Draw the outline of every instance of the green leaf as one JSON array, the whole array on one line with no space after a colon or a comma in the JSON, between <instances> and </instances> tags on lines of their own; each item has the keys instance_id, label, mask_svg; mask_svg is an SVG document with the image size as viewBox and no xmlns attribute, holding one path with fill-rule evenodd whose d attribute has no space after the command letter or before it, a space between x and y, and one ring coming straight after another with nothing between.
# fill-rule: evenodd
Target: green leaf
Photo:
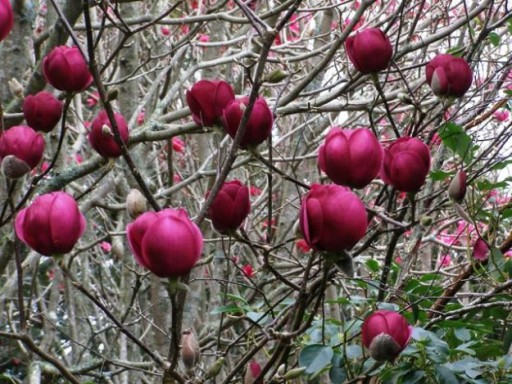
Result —
<instances>
[{"instance_id":1,"label":"green leaf","mask_svg":"<svg viewBox=\"0 0 512 384\"><path fill-rule=\"evenodd\" d=\"M300 352L299 357L299 366L306 368L305 372L310 375L314 374L322 370L329 365L334 354L332 347L317 344L307 346Z\"/></svg>"},{"instance_id":2,"label":"green leaf","mask_svg":"<svg viewBox=\"0 0 512 384\"><path fill-rule=\"evenodd\" d=\"M332 359L332 366L329 372L329 377L331 381L331 384L340 384L344 383L347 377L347 375L343 366L343 358L341 354L337 353L335 353Z\"/></svg>"},{"instance_id":3,"label":"green leaf","mask_svg":"<svg viewBox=\"0 0 512 384\"><path fill-rule=\"evenodd\" d=\"M368 259L365 263L365 264L371 272L372 272L376 273L380 271L380 267L378 261L373 259Z\"/></svg>"},{"instance_id":4,"label":"green leaf","mask_svg":"<svg viewBox=\"0 0 512 384\"><path fill-rule=\"evenodd\" d=\"M459 381L455 375L451 370L444 366L437 366L435 370L435 375L438 383L441 384L459 384Z\"/></svg>"},{"instance_id":5,"label":"green leaf","mask_svg":"<svg viewBox=\"0 0 512 384\"><path fill-rule=\"evenodd\" d=\"M509 33L512 34L512 18L509 18L507 22L508 24L507 28Z\"/></svg>"},{"instance_id":6,"label":"green leaf","mask_svg":"<svg viewBox=\"0 0 512 384\"><path fill-rule=\"evenodd\" d=\"M353 344L346 347L346 355L348 359L357 359L361 357L362 355L362 347L358 344Z\"/></svg>"},{"instance_id":7,"label":"green leaf","mask_svg":"<svg viewBox=\"0 0 512 384\"><path fill-rule=\"evenodd\" d=\"M407 384L424 383L425 372L420 370L416 370L408 373L402 378L402 384Z\"/></svg>"},{"instance_id":8,"label":"green leaf","mask_svg":"<svg viewBox=\"0 0 512 384\"><path fill-rule=\"evenodd\" d=\"M458 328L454 329L454 334L457 339L461 341L465 342L471 339L471 335L469 331L465 328Z\"/></svg>"},{"instance_id":9,"label":"green leaf","mask_svg":"<svg viewBox=\"0 0 512 384\"><path fill-rule=\"evenodd\" d=\"M435 181L440 181L444 180L453 175L453 173L442 171L444 170L437 170L435 171L431 171L430 174L430 178Z\"/></svg>"},{"instance_id":10,"label":"green leaf","mask_svg":"<svg viewBox=\"0 0 512 384\"><path fill-rule=\"evenodd\" d=\"M495 47L499 45L501 41L501 39L499 35L495 32L491 32L488 37L490 41Z\"/></svg>"},{"instance_id":11,"label":"green leaf","mask_svg":"<svg viewBox=\"0 0 512 384\"><path fill-rule=\"evenodd\" d=\"M471 137L467 134L461 126L457 124L452 122L448 122L442 126L439 130L439 135L446 146L452 150L462 158L467 165L472 161L473 155L473 145Z\"/></svg>"},{"instance_id":12,"label":"green leaf","mask_svg":"<svg viewBox=\"0 0 512 384\"><path fill-rule=\"evenodd\" d=\"M447 50L446 54L447 53L456 57L461 57L464 52L465 48L462 46L456 46Z\"/></svg>"},{"instance_id":13,"label":"green leaf","mask_svg":"<svg viewBox=\"0 0 512 384\"><path fill-rule=\"evenodd\" d=\"M211 315L212 314L229 313L237 315L242 315L243 311L241 307L236 305L226 305L228 306L223 306L215 308L211 311Z\"/></svg>"},{"instance_id":14,"label":"green leaf","mask_svg":"<svg viewBox=\"0 0 512 384\"><path fill-rule=\"evenodd\" d=\"M346 373L344 368L336 367L332 367L329 372L329 377L330 379L332 384L341 384L345 382L347 377Z\"/></svg>"}]
</instances>

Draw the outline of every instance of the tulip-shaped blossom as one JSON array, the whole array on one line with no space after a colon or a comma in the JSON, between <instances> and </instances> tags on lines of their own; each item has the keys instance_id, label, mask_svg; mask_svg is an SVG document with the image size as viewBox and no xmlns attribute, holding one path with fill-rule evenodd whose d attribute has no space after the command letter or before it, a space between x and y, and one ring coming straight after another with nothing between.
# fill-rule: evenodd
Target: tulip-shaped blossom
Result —
<instances>
[{"instance_id":1,"label":"tulip-shaped blossom","mask_svg":"<svg viewBox=\"0 0 512 384\"><path fill-rule=\"evenodd\" d=\"M70 92L78 92L84 90L92 84L93 78L88 68L86 61L77 47L57 46L42 60L42 71L47 82L57 89Z\"/></svg>"},{"instance_id":2,"label":"tulip-shaped blossom","mask_svg":"<svg viewBox=\"0 0 512 384\"><path fill-rule=\"evenodd\" d=\"M325 172L330 179L337 184L348 186L354 188L362 188L369 184L377 175L381 167L383 155L383 150L379 142L373 133L367 129L359 129L355 130L333 127L329 132L325 139L324 144L319 148L318 161L320 169Z\"/></svg>"},{"instance_id":3,"label":"tulip-shaped blossom","mask_svg":"<svg viewBox=\"0 0 512 384\"><path fill-rule=\"evenodd\" d=\"M401 352L406 347L410 340L412 335L412 328L405 317L396 312L385 310L377 310L365 319L362 326L362 343L369 351L371 357L377 361L393 361Z\"/></svg>"},{"instance_id":4,"label":"tulip-shaped blossom","mask_svg":"<svg viewBox=\"0 0 512 384\"><path fill-rule=\"evenodd\" d=\"M453 97L457 98L463 96L471 86L473 78L473 74L471 69L465 59L456 57L449 54L439 54L426 65L426 74L427 82L436 96Z\"/></svg>"},{"instance_id":5,"label":"tulip-shaped blossom","mask_svg":"<svg viewBox=\"0 0 512 384\"><path fill-rule=\"evenodd\" d=\"M89 141L92 147L104 158L112 158L119 157L122 153L120 146L117 143L114 136L111 123L105 110L102 110L93 121L91 125L91 130L88 136ZM124 143L128 142L129 134L128 127L125 118L119 113L114 113L116 124L121 138Z\"/></svg>"},{"instance_id":6,"label":"tulip-shaped blossom","mask_svg":"<svg viewBox=\"0 0 512 384\"><path fill-rule=\"evenodd\" d=\"M385 183L391 185L399 190L403 192L417 192L424 184L430 169L430 150L422 141L416 138L406 137L401 137L385 149L383 161L380 176Z\"/></svg>"},{"instance_id":7,"label":"tulip-shaped blossom","mask_svg":"<svg viewBox=\"0 0 512 384\"><path fill-rule=\"evenodd\" d=\"M19 169L18 174L10 174L6 173L6 176L14 178L19 177L37 166L42 159L45 146L44 140L41 134L26 126L15 126L3 132L0 138L0 161L2 161L2 167L5 171L5 163L9 163L10 172L14 169Z\"/></svg>"},{"instance_id":8,"label":"tulip-shaped blossom","mask_svg":"<svg viewBox=\"0 0 512 384\"><path fill-rule=\"evenodd\" d=\"M224 233L236 230L243 222L249 213L251 208L248 187L244 185L238 180L232 180L223 184L219 192L210 206L208 212L208 217L210 218L215 229L221 233Z\"/></svg>"},{"instance_id":9,"label":"tulip-shaped blossom","mask_svg":"<svg viewBox=\"0 0 512 384\"><path fill-rule=\"evenodd\" d=\"M234 91L230 84L224 81L205 80L201 80L194 84L192 88L186 92L186 100L192 114L192 118L198 125L210 127L216 124L223 115L223 111L229 102L235 99Z\"/></svg>"},{"instance_id":10,"label":"tulip-shaped blossom","mask_svg":"<svg viewBox=\"0 0 512 384\"><path fill-rule=\"evenodd\" d=\"M449 185L448 191L449 197L453 200L457 202L462 202L465 196L467 188L466 173L462 170L457 173L451 181Z\"/></svg>"},{"instance_id":11,"label":"tulip-shaped blossom","mask_svg":"<svg viewBox=\"0 0 512 384\"><path fill-rule=\"evenodd\" d=\"M362 31L357 32L355 36L348 37L345 44L345 48L349 58L352 63L357 70L363 73L375 73L386 69L390 62L393 54L393 50L389 39L379 28L369 28Z\"/></svg>"},{"instance_id":12,"label":"tulip-shaped blossom","mask_svg":"<svg viewBox=\"0 0 512 384\"><path fill-rule=\"evenodd\" d=\"M33 203L28 207L20 211L15 220L15 227L16 233L20 239L34 250L39 253L46 256L52 256L64 254L72 250L72 249L85 230L86 224L84 215L80 212L77 204L73 197L64 192L59 191L42 195L35 199Z\"/></svg>"},{"instance_id":13,"label":"tulip-shaped blossom","mask_svg":"<svg viewBox=\"0 0 512 384\"><path fill-rule=\"evenodd\" d=\"M46 91L42 91L34 95L29 95L24 99L23 106L23 113L28 126L38 131L49 132L56 126L60 119L62 114L62 102L57 99L54 95Z\"/></svg>"},{"instance_id":14,"label":"tulip-shaped blossom","mask_svg":"<svg viewBox=\"0 0 512 384\"><path fill-rule=\"evenodd\" d=\"M314 184L302 201L299 219L300 229L305 240L311 248L322 251L339 251L353 247L365 234L367 227L367 216L365 208L360 199L352 192L348 188L335 185L324 185Z\"/></svg>"},{"instance_id":15,"label":"tulip-shaped blossom","mask_svg":"<svg viewBox=\"0 0 512 384\"><path fill-rule=\"evenodd\" d=\"M127 226L127 234L129 243L136 260L141 265L160 277L178 277L188 274L199 258L203 248L203 237L197 225L190 220L185 210L168 208L159 212L147 212L138 217L135 221Z\"/></svg>"},{"instance_id":16,"label":"tulip-shaped blossom","mask_svg":"<svg viewBox=\"0 0 512 384\"><path fill-rule=\"evenodd\" d=\"M473 258L478 261L482 262L487 260L489 258L489 254L490 250L488 245L485 240L484 241L481 237L477 237L479 238L475 241L473 248Z\"/></svg>"},{"instance_id":17,"label":"tulip-shaped blossom","mask_svg":"<svg viewBox=\"0 0 512 384\"><path fill-rule=\"evenodd\" d=\"M246 125L244 134L242 138L240 146L244 148L257 146L264 141L270 136L273 123L273 117L272 112L268 106L266 100L262 97L258 97L255 101L254 105ZM233 139L237 132L245 110L250 101L248 96L230 102L224 111L224 123L227 132Z\"/></svg>"},{"instance_id":18,"label":"tulip-shaped blossom","mask_svg":"<svg viewBox=\"0 0 512 384\"><path fill-rule=\"evenodd\" d=\"M0 41L4 40L13 28L14 22L14 16L10 1L11 0L0 0Z\"/></svg>"}]
</instances>

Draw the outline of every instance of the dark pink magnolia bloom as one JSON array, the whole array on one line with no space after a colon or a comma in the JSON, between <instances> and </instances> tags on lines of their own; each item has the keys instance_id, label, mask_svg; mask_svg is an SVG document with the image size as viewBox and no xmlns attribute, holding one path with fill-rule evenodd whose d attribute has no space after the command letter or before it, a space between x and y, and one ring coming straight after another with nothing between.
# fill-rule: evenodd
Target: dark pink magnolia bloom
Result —
<instances>
[{"instance_id":1,"label":"dark pink magnolia bloom","mask_svg":"<svg viewBox=\"0 0 512 384\"><path fill-rule=\"evenodd\" d=\"M208 211L208 216L211 220L214 227L219 232L223 233L236 230L242 223L248 215L251 208L248 187L244 185L238 180L232 180L223 184L219 192L213 201Z\"/></svg>"},{"instance_id":2,"label":"dark pink magnolia bloom","mask_svg":"<svg viewBox=\"0 0 512 384\"><path fill-rule=\"evenodd\" d=\"M35 168L42 159L45 146L44 138L41 134L26 126L15 126L3 132L3 133L0 137L0 161L11 155L24 162L28 166L28 170Z\"/></svg>"},{"instance_id":3,"label":"dark pink magnolia bloom","mask_svg":"<svg viewBox=\"0 0 512 384\"><path fill-rule=\"evenodd\" d=\"M362 188L369 184L377 175L381 167L383 155L383 149L376 137L369 129L342 129L339 127L333 127L329 132L319 150L318 161L320 169L325 172L330 179L337 184L348 186L352 188Z\"/></svg>"},{"instance_id":4,"label":"dark pink magnolia bloom","mask_svg":"<svg viewBox=\"0 0 512 384\"><path fill-rule=\"evenodd\" d=\"M345 43L345 49L350 60L356 69L363 73L375 73L386 69L390 62L393 54L393 50L389 39L379 28L369 28L362 31L358 31L355 36L348 37Z\"/></svg>"},{"instance_id":5,"label":"dark pink magnolia bloom","mask_svg":"<svg viewBox=\"0 0 512 384\"><path fill-rule=\"evenodd\" d=\"M256 146L264 141L270 136L273 123L273 117L272 112L268 106L266 100L262 97L258 97L255 102L247 123L245 130L240 146L243 148L250 146ZM227 132L233 139L237 132L246 107L249 103L249 97L246 96L230 102L224 111L224 124Z\"/></svg>"},{"instance_id":6,"label":"dark pink magnolia bloom","mask_svg":"<svg viewBox=\"0 0 512 384\"><path fill-rule=\"evenodd\" d=\"M12 29L14 24L14 16L10 1L11 0L0 0L0 41L4 40L8 35Z\"/></svg>"},{"instance_id":7,"label":"dark pink magnolia bloom","mask_svg":"<svg viewBox=\"0 0 512 384\"><path fill-rule=\"evenodd\" d=\"M63 91L74 92L83 91L92 84L93 78L88 68L86 61L77 47L57 46L42 60L42 68L45 79L55 88Z\"/></svg>"},{"instance_id":8,"label":"dark pink magnolia bloom","mask_svg":"<svg viewBox=\"0 0 512 384\"><path fill-rule=\"evenodd\" d=\"M91 130L88 136L89 141L92 147L104 158L112 158L119 157L122 153L120 146L116 142L113 133L111 124L106 111L102 110L93 121L91 125ZM121 139L125 143L128 141L129 135L128 127L125 118L119 113L114 113L114 115Z\"/></svg>"},{"instance_id":9,"label":"dark pink magnolia bloom","mask_svg":"<svg viewBox=\"0 0 512 384\"><path fill-rule=\"evenodd\" d=\"M299 219L300 229L305 240L311 248L322 251L339 251L353 247L365 234L367 227L367 216L365 208L360 199L352 192L348 188L335 185L325 185L313 184L310 190L302 200Z\"/></svg>"},{"instance_id":10,"label":"dark pink magnolia bloom","mask_svg":"<svg viewBox=\"0 0 512 384\"><path fill-rule=\"evenodd\" d=\"M56 126L60 119L62 114L62 102L57 99L54 95L46 91L42 91L34 95L29 95L24 99L23 106L23 113L28 126L38 131L49 132Z\"/></svg>"},{"instance_id":11,"label":"dark pink magnolia bloom","mask_svg":"<svg viewBox=\"0 0 512 384\"><path fill-rule=\"evenodd\" d=\"M47 256L52 256L64 254L71 251L75 244L85 231L86 225L86 221L84 215L80 212L77 204L73 197L64 192L54 192L38 196L30 206L20 211L15 220L15 228L17 236L25 243L38 253Z\"/></svg>"},{"instance_id":12,"label":"dark pink magnolia bloom","mask_svg":"<svg viewBox=\"0 0 512 384\"><path fill-rule=\"evenodd\" d=\"M148 269L159 277L178 277L188 274L200 257L203 247L203 236L197 225L190 220L185 210L168 208L158 212L147 212L141 215L133 222L127 226L127 235L130 246L138 264Z\"/></svg>"},{"instance_id":13,"label":"dark pink magnolia bloom","mask_svg":"<svg viewBox=\"0 0 512 384\"><path fill-rule=\"evenodd\" d=\"M456 57L449 54L439 54L426 65L426 74L427 82L435 95L447 97L462 97L468 90L472 84L473 74L471 69L465 59Z\"/></svg>"},{"instance_id":14,"label":"dark pink magnolia bloom","mask_svg":"<svg viewBox=\"0 0 512 384\"><path fill-rule=\"evenodd\" d=\"M393 361L405 348L411 339L412 333L412 328L405 317L398 313L393 311L383 310L377 310L365 319L362 326L362 342L365 347L369 349L370 354L372 358L378 361Z\"/></svg>"},{"instance_id":15,"label":"dark pink magnolia bloom","mask_svg":"<svg viewBox=\"0 0 512 384\"><path fill-rule=\"evenodd\" d=\"M480 237L479 237L474 244L473 249L473 258L476 260L481 262L485 261L489 258L489 254L490 250L488 244Z\"/></svg>"},{"instance_id":16,"label":"dark pink magnolia bloom","mask_svg":"<svg viewBox=\"0 0 512 384\"><path fill-rule=\"evenodd\" d=\"M253 360L248 364L244 378L243 384L255 384L255 381L260 374L261 372L261 367L259 363L257 361Z\"/></svg>"},{"instance_id":17,"label":"dark pink magnolia bloom","mask_svg":"<svg viewBox=\"0 0 512 384\"><path fill-rule=\"evenodd\" d=\"M466 173L462 170L457 173L451 181L449 185L448 191L449 197L457 202L462 202L465 196L467 188L467 180Z\"/></svg>"},{"instance_id":18,"label":"dark pink magnolia bloom","mask_svg":"<svg viewBox=\"0 0 512 384\"><path fill-rule=\"evenodd\" d=\"M192 114L192 118L198 125L210 127L216 124L223 115L223 111L230 101L235 99L234 91L230 84L224 81L208 80L201 80L194 84L192 88L186 92L186 100Z\"/></svg>"},{"instance_id":19,"label":"dark pink magnolia bloom","mask_svg":"<svg viewBox=\"0 0 512 384\"><path fill-rule=\"evenodd\" d=\"M424 184L430 169L430 150L422 141L416 138L406 137L401 137L385 149L383 161L380 176L385 183L394 187L403 192L417 192Z\"/></svg>"}]
</instances>

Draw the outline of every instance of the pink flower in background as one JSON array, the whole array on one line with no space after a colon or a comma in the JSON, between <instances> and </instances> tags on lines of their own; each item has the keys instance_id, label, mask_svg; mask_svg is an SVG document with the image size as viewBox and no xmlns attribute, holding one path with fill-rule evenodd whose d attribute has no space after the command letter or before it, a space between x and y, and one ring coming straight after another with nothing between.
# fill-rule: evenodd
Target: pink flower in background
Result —
<instances>
[{"instance_id":1,"label":"pink flower in background","mask_svg":"<svg viewBox=\"0 0 512 384\"><path fill-rule=\"evenodd\" d=\"M301 239L300 239L296 241L296 243L297 249L302 253L307 253L311 251L311 248L306 241L307 240Z\"/></svg>"},{"instance_id":2,"label":"pink flower in background","mask_svg":"<svg viewBox=\"0 0 512 384\"><path fill-rule=\"evenodd\" d=\"M176 136L172 138L172 147L175 152L179 152L180 153L184 152L185 146L185 145L184 141L180 138Z\"/></svg>"},{"instance_id":3,"label":"pink flower in background","mask_svg":"<svg viewBox=\"0 0 512 384\"><path fill-rule=\"evenodd\" d=\"M439 266L442 267L447 267L451 265L452 261L451 256L448 254L444 254L446 255L442 255L439 261Z\"/></svg>"},{"instance_id":4,"label":"pink flower in background","mask_svg":"<svg viewBox=\"0 0 512 384\"><path fill-rule=\"evenodd\" d=\"M201 34L203 35L199 35L199 41L203 43L206 43L210 41L210 36L206 34Z\"/></svg>"},{"instance_id":5,"label":"pink flower in background","mask_svg":"<svg viewBox=\"0 0 512 384\"><path fill-rule=\"evenodd\" d=\"M397 264L401 264L403 261L403 259L399 256L398 255L395 259L395 261Z\"/></svg>"},{"instance_id":6,"label":"pink flower in background","mask_svg":"<svg viewBox=\"0 0 512 384\"><path fill-rule=\"evenodd\" d=\"M99 92L95 91L96 92L92 92L92 94L86 99L86 103L87 107L91 108L98 104L99 98Z\"/></svg>"},{"instance_id":7,"label":"pink flower in background","mask_svg":"<svg viewBox=\"0 0 512 384\"><path fill-rule=\"evenodd\" d=\"M161 34L164 36L169 36L170 34L170 28L166 26L161 26L160 29Z\"/></svg>"},{"instance_id":8,"label":"pink flower in background","mask_svg":"<svg viewBox=\"0 0 512 384\"><path fill-rule=\"evenodd\" d=\"M512 258L512 250L510 250L506 252L504 254L505 259L506 258Z\"/></svg>"},{"instance_id":9,"label":"pink flower in background","mask_svg":"<svg viewBox=\"0 0 512 384\"><path fill-rule=\"evenodd\" d=\"M106 241L104 241L100 243L100 247L102 250L103 251L107 253L111 251L112 247L112 245L108 242Z\"/></svg>"},{"instance_id":10,"label":"pink flower in background","mask_svg":"<svg viewBox=\"0 0 512 384\"><path fill-rule=\"evenodd\" d=\"M498 121L499 122L504 122L508 120L510 116L510 114L508 110L502 109L503 110L496 111L493 115L494 119Z\"/></svg>"},{"instance_id":11,"label":"pink flower in background","mask_svg":"<svg viewBox=\"0 0 512 384\"><path fill-rule=\"evenodd\" d=\"M247 277L250 278L254 277L255 273L254 268L249 264L247 264L243 266L242 269L243 274Z\"/></svg>"},{"instance_id":12,"label":"pink flower in background","mask_svg":"<svg viewBox=\"0 0 512 384\"><path fill-rule=\"evenodd\" d=\"M79 154L78 153L74 155L74 159L75 161L78 165L82 163L83 163L83 157Z\"/></svg>"},{"instance_id":13,"label":"pink flower in background","mask_svg":"<svg viewBox=\"0 0 512 384\"><path fill-rule=\"evenodd\" d=\"M253 185L251 185L249 189L250 195L250 196L254 197L259 196L262 192L263 191L259 188Z\"/></svg>"},{"instance_id":14,"label":"pink flower in background","mask_svg":"<svg viewBox=\"0 0 512 384\"><path fill-rule=\"evenodd\" d=\"M136 119L137 125L139 125L139 126L143 124L144 124L145 120L145 112L146 111L142 110L137 117L137 121Z\"/></svg>"},{"instance_id":15,"label":"pink flower in background","mask_svg":"<svg viewBox=\"0 0 512 384\"><path fill-rule=\"evenodd\" d=\"M174 183L178 183L182 181L182 179L180 175L178 174L174 174L173 177L173 181Z\"/></svg>"}]
</instances>

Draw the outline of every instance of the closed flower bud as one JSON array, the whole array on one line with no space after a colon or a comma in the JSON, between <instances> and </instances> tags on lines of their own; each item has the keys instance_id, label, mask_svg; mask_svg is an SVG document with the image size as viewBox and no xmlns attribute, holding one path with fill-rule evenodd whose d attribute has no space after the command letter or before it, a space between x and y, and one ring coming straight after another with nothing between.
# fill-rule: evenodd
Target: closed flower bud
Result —
<instances>
[{"instance_id":1,"label":"closed flower bud","mask_svg":"<svg viewBox=\"0 0 512 384\"><path fill-rule=\"evenodd\" d=\"M21 177L28 173L31 169L27 163L13 155L8 155L2 159L1 164L1 169L3 174L7 177L11 179L16 179Z\"/></svg>"},{"instance_id":2,"label":"closed flower bud","mask_svg":"<svg viewBox=\"0 0 512 384\"><path fill-rule=\"evenodd\" d=\"M52 86L61 91L76 92L84 90L92 84L93 78L88 68L86 61L77 47L57 46L42 60L42 70L45 78Z\"/></svg>"},{"instance_id":3,"label":"closed flower bud","mask_svg":"<svg viewBox=\"0 0 512 384\"><path fill-rule=\"evenodd\" d=\"M210 218L215 229L221 233L225 233L229 231L234 231L239 227L248 215L251 208L248 187L244 185L238 180L232 180L223 184L219 192L212 203L208 211L208 217Z\"/></svg>"},{"instance_id":4,"label":"closed flower bud","mask_svg":"<svg viewBox=\"0 0 512 384\"><path fill-rule=\"evenodd\" d=\"M38 196L30 206L20 211L15 220L15 227L16 233L20 239L34 250L42 255L49 256L64 254L72 250L72 249L85 230L86 226L85 218L79 210L77 203L71 196L64 192L54 192Z\"/></svg>"},{"instance_id":5,"label":"closed flower bud","mask_svg":"<svg viewBox=\"0 0 512 384\"><path fill-rule=\"evenodd\" d=\"M62 114L62 102L57 99L54 95L46 91L42 91L34 95L29 95L24 99L23 106L23 113L28 126L38 131L49 132L56 126L60 119Z\"/></svg>"},{"instance_id":6,"label":"closed flower bud","mask_svg":"<svg viewBox=\"0 0 512 384\"><path fill-rule=\"evenodd\" d=\"M463 171L459 171L450 182L448 190L449 197L456 202L461 203L465 196L467 187L466 180L466 173Z\"/></svg>"},{"instance_id":7,"label":"closed flower bud","mask_svg":"<svg viewBox=\"0 0 512 384\"><path fill-rule=\"evenodd\" d=\"M473 258L477 261L482 262L486 261L489 257L489 254L490 250L488 245L485 240L484 240L480 237L479 237L474 244L473 249Z\"/></svg>"},{"instance_id":8,"label":"closed flower bud","mask_svg":"<svg viewBox=\"0 0 512 384\"><path fill-rule=\"evenodd\" d=\"M365 234L367 227L367 215L364 205L356 195L347 188L335 185L325 185L313 184L311 189L302 200L299 219L299 227L304 238L311 248L322 251L339 251L353 247Z\"/></svg>"},{"instance_id":9,"label":"closed flower bud","mask_svg":"<svg viewBox=\"0 0 512 384\"><path fill-rule=\"evenodd\" d=\"M11 0L0 0L0 41L4 40L8 35L12 29L14 24L14 16L10 1Z\"/></svg>"},{"instance_id":10,"label":"closed flower bud","mask_svg":"<svg viewBox=\"0 0 512 384\"><path fill-rule=\"evenodd\" d=\"M143 194L139 190L135 189L131 189L127 196L126 201L126 208L129 215L132 219L136 218L147 211L147 201Z\"/></svg>"},{"instance_id":11,"label":"closed flower bud","mask_svg":"<svg viewBox=\"0 0 512 384\"><path fill-rule=\"evenodd\" d=\"M270 83L278 83L285 79L290 74L280 69L275 69L267 76L266 81Z\"/></svg>"},{"instance_id":12,"label":"closed flower bud","mask_svg":"<svg viewBox=\"0 0 512 384\"><path fill-rule=\"evenodd\" d=\"M122 153L120 146L117 143L114 137L111 124L106 111L103 109L93 121L91 125L91 131L88 136L89 141L92 147L104 158L114 158L119 157ZM121 138L124 143L128 142L129 134L128 127L125 118L119 113L114 113L116 124Z\"/></svg>"},{"instance_id":13,"label":"closed flower bud","mask_svg":"<svg viewBox=\"0 0 512 384\"><path fill-rule=\"evenodd\" d=\"M283 375L283 379L286 381L292 380L302 376L304 373L306 369L306 367L301 367L299 368L295 368L288 371Z\"/></svg>"},{"instance_id":14,"label":"closed flower bud","mask_svg":"<svg viewBox=\"0 0 512 384\"><path fill-rule=\"evenodd\" d=\"M15 126L3 132L0 138L0 160L3 160L7 156L11 155L26 163L30 170L36 167L42 159L45 146L44 140L41 134L38 133L31 128L26 126Z\"/></svg>"},{"instance_id":15,"label":"closed flower bud","mask_svg":"<svg viewBox=\"0 0 512 384\"><path fill-rule=\"evenodd\" d=\"M19 98L23 98L23 94L24 90L22 85L21 84L16 78L12 78L12 79L8 81L8 83L9 89L13 96L15 96Z\"/></svg>"},{"instance_id":16,"label":"closed flower bud","mask_svg":"<svg viewBox=\"0 0 512 384\"><path fill-rule=\"evenodd\" d=\"M416 138L406 137L401 137L385 149L383 161L380 176L385 183L390 185L403 192L417 192L424 184L430 169L430 150L422 141Z\"/></svg>"},{"instance_id":17,"label":"closed flower bud","mask_svg":"<svg viewBox=\"0 0 512 384\"><path fill-rule=\"evenodd\" d=\"M208 368L205 379L211 379L217 376L220 372L226 361L224 357L221 357L218 359Z\"/></svg>"},{"instance_id":18,"label":"closed flower bud","mask_svg":"<svg viewBox=\"0 0 512 384\"><path fill-rule=\"evenodd\" d=\"M385 310L378 310L365 319L362 326L362 342L365 347L369 349L370 356L377 361L393 361L405 348L409 342L412 335L412 327L408 324L407 319L400 314L396 312Z\"/></svg>"},{"instance_id":19,"label":"closed flower bud","mask_svg":"<svg viewBox=\"0 0 512 384\"><path fill-rule=\"evenodd\" d=\"M387 68L391 60L393 53L392 47L389 39L379 28L370 28L357 32L355 36L348 37L345 44L345 48L349 58L352 63L357 70L363 73L375 73L383 70Z\"/></svg>"},{"instance_id":20,"label":"closed flower bud","mask_svg":"<svg viewBox=\"0 0 512 384\"><path fill-rule=\"evenodd\" d=\"M320 169L325 172L330 179L337 184L348 186L352 188L362 188L369 184L377 175L381 167L383 155L383 149L376 137L369 129L359 129L355 130L333 127L329 132L319 150L318 161Z\"/></svg>"},{"instance_id":21,"label":"closed flower bud","mask_svg":"<svg viewBox=\"0 0 512 384\"><path fill-rule=\"evenodd\" d=\"M224 109L230 101L235 99L233 88L227 83L223 81L207 80L201 80L194 84L192 88L186 92L186 100L192 114L192 118L198 125L210 127L216 124L222 116Z\"/></svg>"},{"instance_id":22,"label":"closed flower bud","mask_svg":"<svg viewBox=\"0 0 512 384\"><path fill-rule=\"evenodd\" d=\"M243 384L252 384L256 383L257 378L261 372L261 367L259 363L257 361L253 360L248 364L244 378Z\"/></svg>"},{"instance_id":23,"label":"closed flower bud","mask_svg":"<svg viewBox=\"0 0 512 384\"><path fill-rule=\"evenodd\" d=\"M435 95L446 97L462 97L468 90L472 84L473 74L471 69L465 59L456 57L449 54L439 54L426 65L426 74L427 82Z\"/></svg>"},{"instance_id":24,"label":"closed flower bud","mask_svg":"<svg viewBox=\"0 0 512 384\"><path fill-rule=\"evenodd\" d=\"M263 142L270 136L273 123L273 116L271 111L263 97L258 97L255 101L253 108L247 122L240 146L243 148L250 146L256 146ZM249 103L249 97L244 97L230 102L224 111L224 123L227 132L233 139L237 132L246 107Z\"/></svg>"},{"instance_id":25,"label":"closed flower bud","mask_svg":"<svg viewBox=\"0 0 512 384\"><path fill-rule=\"evenodd\" d=\"M127 226L127 235L130 246L138 264L148 269L159 277L178 277L188 274L200 257L203 247L203 237L197 225L190 220L185 210L168 208L158 212L147 212L138 217L135 221Z\"/></svg>"},{"instance_id":26,"label":"closed flower bud","mask_svg":"<svg viewBox=\"0 0 512 384\"><path fill-rule=\"evenodd\" d=\"M182 334L181 341L181 354L183 362L185 366L189 371L193 369L199 360L200 356L200 352L199 345L193 333L189 330L185 330Z\"/></svg>"}]
</instances>

